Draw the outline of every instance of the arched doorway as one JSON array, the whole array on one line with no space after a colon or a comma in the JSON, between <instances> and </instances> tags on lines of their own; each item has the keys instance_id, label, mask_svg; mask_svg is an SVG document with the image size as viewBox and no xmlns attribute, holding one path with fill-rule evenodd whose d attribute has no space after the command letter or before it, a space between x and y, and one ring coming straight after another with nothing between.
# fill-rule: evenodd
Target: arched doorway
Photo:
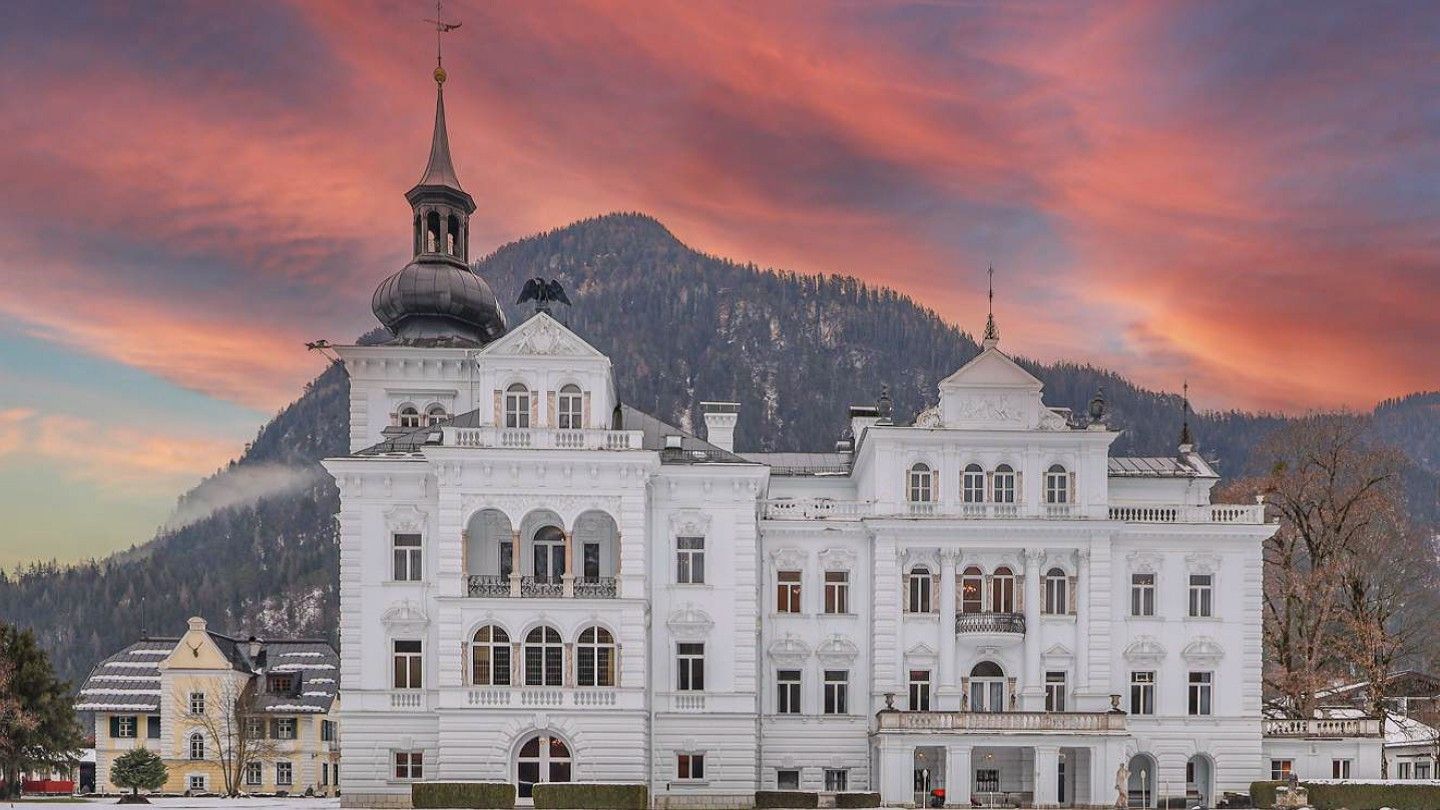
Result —
<instances>
[{"instance_id":1,"label":"arched doorway","mask_svg":"<svg viewBox=\"0 0 1440 810\"><path fill-rule=\"evenodd\" d=\"M514 555L512 545L513 536L511 522L506 514L496 509L483 509L471 515L466 525L465 565L468 576L483 578L474 582L490 585L502 585L506 593L494 595L508 595L509 578L513 570Z\"/></svg>"},{"instance_id":2,"label":"arched doorway","mask_svg":"<svg viewBox=\"0 0 1440 810\"><path fill-rule=\"evenodd\" d=\"M1156 771L1154 759L1149 754L1140 753L1133 756L1129 762L1128 793L1128 806L1132 808L1156 808L1156 790L1155 777Z\"/></svg>"},{"instance_id":3,"label":"arched doorway","mask_svg":"<svg viewBox=\"0 0 1440 810\"><path fill-rule=\"evenodd\" d=\"M1213 795L1213 764L1209 756L1202 754L1196 754L1187 761L1186 770L1186 779L1187 801L1191 806L1212 807Z\"/></svg>"},{"instance_id":4,"label":"arched doorway","mask_svg":"<svg viewBox=\"0 0 1440 810\"><path fill-rule=\"evenodd\" d=\"M994 661L982 661L974 666L970 672L969 685L970 710L976 712L1001 712L1007 710L1005 696L1007 682L1002 668Z\"/></svg>"},{"instance_id":5,"label":"arched doorway","mask_svg":"<svg viewBox=\"0 0 1440 810\"><path fill-rule=\"evenodd\" d=\"M517 754L515 769L518 797L528 799L533 797L533 786L538 783L570 782L572 778L572 755L566 743L558 737L540 734L527 739L520 747Z\"/></svg>"}]
</instances>

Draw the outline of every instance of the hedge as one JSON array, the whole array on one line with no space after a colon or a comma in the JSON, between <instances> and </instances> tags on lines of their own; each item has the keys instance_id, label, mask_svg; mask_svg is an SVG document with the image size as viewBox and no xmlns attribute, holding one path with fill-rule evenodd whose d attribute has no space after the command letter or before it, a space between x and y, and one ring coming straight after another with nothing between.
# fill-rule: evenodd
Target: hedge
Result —
<instances>
[{"instance_id":1,"label":"hedge","mask_svg":"<svg viewBox=\"0 0 1440 810\"><path fill-rule=\"evenodd\" d=\"M1428 784L1342 782L1326 783L1302 782L1302 786L1306 788L1310 805L1319 810L1379 810L1386 807L1397 807L1409 810L1440 810L1440 786ZM1250 793L1255 807L1270 808L1274 805L1276 787L1288 784L1284 782L1261 781L1252 783Z\"/></svg>"},{"instance_id":2,"label":"hedge","mask_svg":"<svg viewBox=\"0 0 1440 810\"><path fill-rule=\"evenodd\" d=\"M877 808L881 806L881 798L879 793L852 792L854 793L836 793L835 798L835 808Z\"/></svg>"},{"instance_id":3,"label":"hedge","mask_svg":"<svg viewBox=\"0 0 1440 810\"><path fill-rule=\"evenodd\" d=\"M538 810L647 810L649 802L647 785L641 784L590 783L536 783L533 789L534 807Z\"/></svg>"},{"instance_id":4,"label":"hedge","mask_svg":"<svg viewBox=\"0 0 1440 810\"><path fill-rule=\"evenodd\" d=\"M413 808L479 808L487 810L510 810L514 808L516 795L515 786L509 783L450 783L429 782L413 784L411 788L411 799Z\"/></svg>"},{"instance_id":5,"label":"hedge","mask_svg":"<svg viewBox=\"0 0 1440 810\"><path fill-rule=\"evenodd\" d=\"M819 794L815 792L795 791L755 791L755 808L817 808L819 803Z\"/></svg>"}]
</instances>

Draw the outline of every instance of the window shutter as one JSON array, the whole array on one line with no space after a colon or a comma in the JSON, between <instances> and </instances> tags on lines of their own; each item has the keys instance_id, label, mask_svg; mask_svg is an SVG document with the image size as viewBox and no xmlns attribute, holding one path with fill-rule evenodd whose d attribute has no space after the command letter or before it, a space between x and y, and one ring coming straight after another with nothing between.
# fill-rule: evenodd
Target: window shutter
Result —
<instances>
[{"instance_id":1,"label":"window shutter","mask_svg":"<svg viewBox=\"0 0 1440 810\"><path fill-rule=\"evenodd\" d=\"M150 739L161 739L161 716L149 716L147 719L147 737Z\"/></svg>"},{"instance_id":2,"label":"window shutter","mask_svg":"<svg viewBox=\"0 0 1440 810\"><path fill-rule=\"evenodd\" d=\"M281 739L280 734L279 721L276 719L270 719L270 737L273 739Z\"/></svg>"},{"instance_id":3,"label":"window shutter","mask_svg":"<svg viewBox=\"0 0 1440 810\"><path fill-rule=\"evenodd\" d=\"M1068 587L1067 591L1068 599L1067 612L1072 615L1076 614L1077 608L1077 592L1078 576L1068 576Z\"/></svg>"},{"instance_id":4,"label":"window shutter","mask_svg":"<svg viewBox=\"0 0 1440 810\"><path fill-rule=\"evenodd\" d=\"M119 717L112 715L109 719L109 736L112 738L119 738Z\"/></svg>"},{"instance_id":5,"label":"window shutter","mask_svg":"<svg viewBox=\"0 0 1440 810\"><path fill-rule=\"evenodd\" d=\"M1066 473L1068 477L1067 498L1066 503L1073 503L1077 502L1076 483L1076 477L1074 471Z\"/></svg>"}]
</instances>

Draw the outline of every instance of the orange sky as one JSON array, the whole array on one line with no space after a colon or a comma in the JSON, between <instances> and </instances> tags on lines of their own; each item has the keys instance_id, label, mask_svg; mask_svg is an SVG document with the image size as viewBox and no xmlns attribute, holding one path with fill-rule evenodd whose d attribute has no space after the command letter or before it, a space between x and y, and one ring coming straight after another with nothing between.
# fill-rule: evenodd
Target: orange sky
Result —
<instances>
[{"instance_id":1,"label":"orange sky","mask_svg":"<svg viewBox=\"0 0 1440 810\"><path fill-rule=\"evenodd\" d=\"M457 170L479 205L471 231L482 249L600 212L646 211L698 250L801 272L841 272L906 291L973 332L983 308L984 267L994 262L1006 345L1030 357L1097 362L1150 387L1174 389L1187 377L1202 406L1293 410L1369 406L1381 398L1440 386L1440 68L1440 11L1432 5L813 3L450 2L445 12L465 25L447 37L447 107ZM427 2L331 2L155 6L18 4L0 35L0 277L0 479L22 468L9 438L20 413L94 424L97 442L179 419L174 452L157 456L180 480L210 471L321 367L300 341L351 338L373 325L367 302L375 284L407 259L407 208L402 196L423 167L433 100ZM115 425L98 418L85 392L101 363L120 366L103 400ZM53 437L37 457L63 481L73 460ZM120 454L111 456L116 482L151 473Z\"/></svg>"}]
</instances>

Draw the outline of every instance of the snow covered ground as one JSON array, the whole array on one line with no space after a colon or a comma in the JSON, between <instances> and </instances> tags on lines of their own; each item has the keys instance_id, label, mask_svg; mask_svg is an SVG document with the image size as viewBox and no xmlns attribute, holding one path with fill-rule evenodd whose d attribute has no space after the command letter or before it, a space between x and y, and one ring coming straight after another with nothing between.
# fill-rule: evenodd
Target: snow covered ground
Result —
<instances>
[{"instance_id":1,"label":"snow covered ground","mask_svg":"<svg viewBox=\"0 0 1440 810\"><path fill-rule=\"evenodd\" d=\"M235 808L239 810L336 810L339 806L339 798L239 798L235 799L217 798L151 798L151 807L178 810L185 808ZM92 807L117 805L117 798L60 800L46 799L31 802L23 801L12 804L1 800L0 807L35 808ZM131 808L144 808L144 805L126 805Z\"/></svg>"}]
</instances>

